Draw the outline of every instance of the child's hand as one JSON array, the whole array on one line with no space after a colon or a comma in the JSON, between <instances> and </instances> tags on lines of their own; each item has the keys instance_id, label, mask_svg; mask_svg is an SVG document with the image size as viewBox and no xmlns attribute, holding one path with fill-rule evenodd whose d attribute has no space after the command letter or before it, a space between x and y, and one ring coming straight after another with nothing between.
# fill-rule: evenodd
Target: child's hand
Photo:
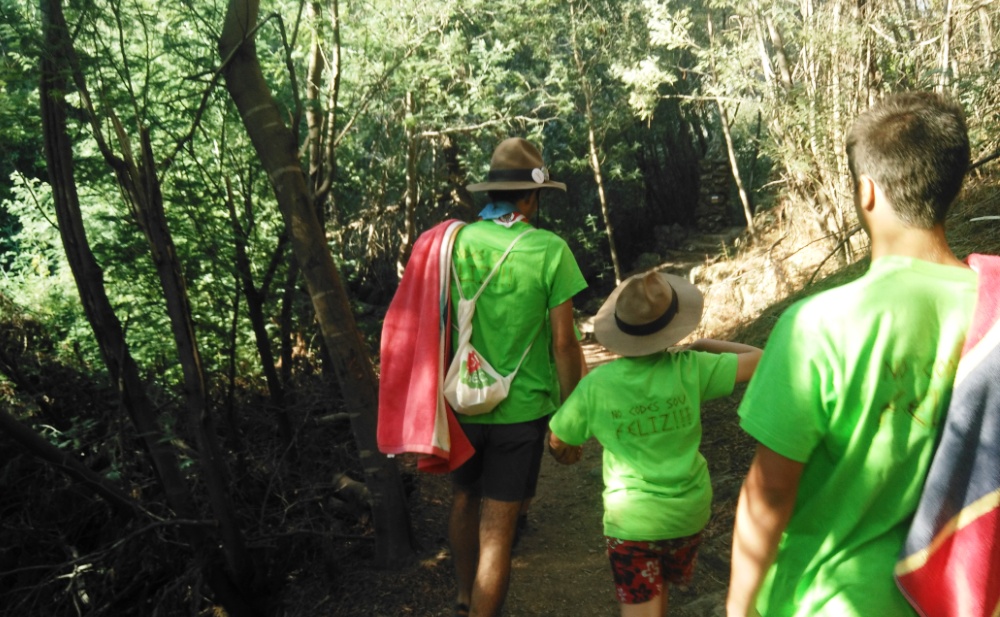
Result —
<instances>
[{"instance_id":1,"label":"child's hand","mask_svg":"<svg viewBox=\"0 0 1000 617\"><path fill-rule=\"evenodd\" d=\"M550 451L558 462L562 464L568 465L577 463L582 457L582 446L573 446L565 445L559 452L550 448Z\"/></svg>"},{"instance_id":2,"label":"child's hand","mask_svg":"<svg viewBox=\"0 0 1000 617\"><path fill-rule=\"evenodd\" d=\"M574 446L567 444L554 435L550 433L549 440L549 452L559 463L568 465L576 463L582 458L582 445Z\"/></svg>"}]
</instances>

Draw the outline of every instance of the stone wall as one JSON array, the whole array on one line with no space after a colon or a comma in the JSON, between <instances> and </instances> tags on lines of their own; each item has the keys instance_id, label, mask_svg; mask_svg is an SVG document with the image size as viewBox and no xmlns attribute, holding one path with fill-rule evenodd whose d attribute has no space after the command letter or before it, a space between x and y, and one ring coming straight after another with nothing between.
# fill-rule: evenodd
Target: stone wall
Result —
<instances>
[{"instance_id":1,"label":"stone wall","mask_svg":"<svg viewBox=\"0 0 1000 617\"><path fill-rule=\"evenodd\" d=\"M732 224L730 197L732 190L732 177L728 160L724 158L705 158L700 162L700 175L699 198L695 213L695 219L698 230L702 232L718 232Z\"/></svg>"}]
</instances>

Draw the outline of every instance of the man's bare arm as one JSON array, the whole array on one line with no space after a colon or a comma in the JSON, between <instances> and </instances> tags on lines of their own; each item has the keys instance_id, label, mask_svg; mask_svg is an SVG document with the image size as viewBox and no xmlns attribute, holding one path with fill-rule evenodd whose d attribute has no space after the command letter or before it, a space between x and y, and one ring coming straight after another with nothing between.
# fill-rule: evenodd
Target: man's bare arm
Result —
<instances>
[{"instance_id":1,"label":"man's bare arm","mask_svg":"<svg viewBox=\"0 0 1000 617\"><path fill-rule=\"evenodd\" d=\"M732 552L730 585L727 600L727 617L744 617L758 615L755 606L757 593L768 570L775 559L779 542L791 516L796 500L803 464L787 458L758 443L756 454L741 490L736 515Z\"/></svg>"},{"instance_id":2,"label":"man's bare arm","mask_svg":"<svg viewBox=\"0 0 1000 617\"><path fill-rule=\"evenodd\" d=\"M564 402L580 380L583 354L575 333L572 300L568 300L550 310L550 319L552 330L552 346L560 388L560 400Z\"/></svg>"}]
</instances>

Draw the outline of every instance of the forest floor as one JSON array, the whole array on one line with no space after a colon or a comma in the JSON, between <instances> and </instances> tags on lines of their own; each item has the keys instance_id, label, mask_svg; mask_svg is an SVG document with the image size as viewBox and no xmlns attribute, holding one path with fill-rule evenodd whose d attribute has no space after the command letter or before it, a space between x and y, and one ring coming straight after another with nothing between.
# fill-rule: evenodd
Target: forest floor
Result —
<instances>
[{"instance_id":1,"label":"forest floor","mask_svg":"<svg viewBox=\"0 0 1000 617\"><path fill-rule=\"evenodd\" d=\"M547 454L543 461L537 495L530 510L528 527L514 551L512 577L504 611L506 617L612 617L619 614L602 537L601 447L592 441L585 444L583 459L574 466L559 465ZM692 335L725 338L763 346L777 316L795 298L859 276L867 267L865 259L848 266L829 258L836 250L836 241L813 241L794 236L803 226L783 225L780 212L770 226L769 237L760 237L746 249L722 245L706 250L716 240L691 245L664 260L663 269L695 278L707 298L701 329ZM370 566L370 542L357 542L357 552L341 552L340 560L316 577L324 588L300 588L287 597L285 616L334 617L452 617L455 585L447 538L447 520L450 488L447 477L415 473L413 461L402 458L404 468L413 471L412 522L418 548L418 561L395 570L376 570ZM729 578L729 556L735 505L741 484L753 454L754 442L739 429L736 411L743 389L739 388L732 396L707 403L703 408L703 438L701 450L708 462L714 491L712 516L705 530L692 585L688 588L670 590L670 614L675 617L711 617L724 614L723 605ZM953 210L949 223L949 239L958 257L974 252L1000 254L1000 197L988 182ZM589 366L594 366L614 358L595 342L584 344ZM861 233L853 241L867 241Z\"/></svg>"},{"instance_id":2,"label":"forest floor","mask_svg":"<svg viewBox=\"0 0 1000 617\"><path fill-rule=\"evenodd\" d=\"M615 616L619 614L602 535L602 507L601 446L593 440L585 445L582 460L573 466L560 465L546 454L543 460L537 493L531 507L528 526L514 550L511 584L503 613L509 617ZM447 541L447 520L451 486L447 477L415 473L416 489L411 497L413 524L418 544L419 562L397 571L379 571L348 557L335 568L333 589L310 608L289 609L288 615L318 615L330 617L374 617L381 616L452 617L455 594L454 573ZM690 588L670 590L671 615L686 617L720 615L729 576L729 550L736 498L753 451L753 442L738 429L736 411L740 395L707 403L703 409L704 434L701 451L708 461L714 488L713 514L704 532L695 576ZM673 251L658 269L687 277L693 267L703 270L718 259L724 243L735 234L714 234L690 239L683 250ZM584 341L585 356L591 368L616 358L596 342ZM709 335L708 328L722 327L707 309L705 323L692 337ZM403 466L413 471L414 461L402 456Z\"/></svg>"},{"instance_id":3,"label":"forest floor","mask_svg":"<svg viewBox=\"0 0 1000 617\"><path fill-rule=\"evenodd\" d=\"M618 615L608 560L603 547L601 490L601 447L592 441L585 445L583 460L572 466L559 465L547 454L543 460L537 495L531 506L528 527L514 551L511 581L504 614L510 617L612 617ZM346 562L340 571L339 592L329 595L329 605L305 614L366 617L411 615L422 617L451 617L455 586L446 528L450 489L447 477L422 475L413 523L419 535L421 562L400 571L375 571ZM738 429L735 412L738 396L707 404L703 418L705 433L701 450L709 462L715 493L712 517L704 533L694 580L690 588L671 590L671 616L684 617L723 615L722 607L729 576L729 551L736 498L754 446Z\"/></svg>"}]
</instances>

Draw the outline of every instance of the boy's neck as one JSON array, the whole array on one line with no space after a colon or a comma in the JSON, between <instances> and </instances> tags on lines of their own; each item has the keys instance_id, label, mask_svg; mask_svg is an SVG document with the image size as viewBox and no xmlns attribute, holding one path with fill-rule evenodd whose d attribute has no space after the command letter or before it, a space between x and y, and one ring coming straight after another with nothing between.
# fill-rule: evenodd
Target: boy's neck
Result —
<instances>
[{"instance_id":1,"label":"boy's neck","mask_svg":"<svg viewBox=\"0 0 1000 617\"><path fill-rule=\"evenodd\" d=\"M901 220L890 200L875 181L868 176L862 175L858 183L855 194L855 204L861 221L871 240L871 258L873 262L880 258L893 255L912 258L943 265L968 268L965 264L956 257L947 242L943 222L928 228L911 227Z\"/></svg>"},{"instance_id":2,"label":"boy's neck","mask_svg":"<svg viewBox=\"0 0 1000 617\"><path fill-rule=\"evenodd\" d=\"M872 237L871 250L871 258L873 262L882 257L893 256L908 257L938 264L957 267L968 268L966 264L956 257L947 242L943 226L938 225L928 229L921 229L901 226Z\"/></svg>"}]
</instances>

